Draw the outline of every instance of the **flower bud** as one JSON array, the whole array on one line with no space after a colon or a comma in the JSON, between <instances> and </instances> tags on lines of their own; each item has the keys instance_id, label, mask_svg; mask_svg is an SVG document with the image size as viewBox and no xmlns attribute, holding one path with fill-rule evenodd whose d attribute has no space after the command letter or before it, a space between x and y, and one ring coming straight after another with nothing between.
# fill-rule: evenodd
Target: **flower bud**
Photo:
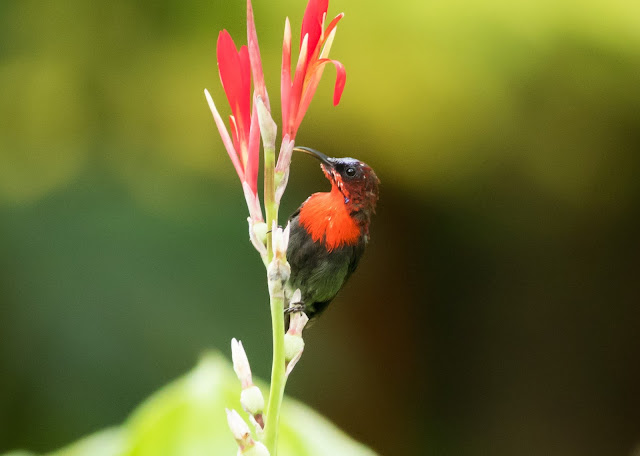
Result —
<instances>
[{"instance_id":1,"label":"flower bud","mask_svg":"<svg viewBox=\"0 0 640 456\"><path fill-rule=\"evenodd\" d=\"M282 260L286 258L286 253L288 245L290 232L290 223L283 229L277 226L276 222L274 221L272 229L272 245L274 257Z\"/></svg>"},{"instance_id":2,"label":"flower bud","mask_svg":"<svg viewBox=\"0 0 640 456\"><path fill-rule=\"evenodd\" d=\"M301 336L287 333L284 337L285 360L288 363L303 351L305 345L304 341Z\"/></svg>"},{"instance_id":3,"label":"flower bud","mask_svg":"<svg viewBox=\"0 0 640 456\"><path fill-rule=\"evenodd\" d=\"M257 194L252 190L248 182L244 181L243 180L242 185L245 198L249 211L251 219L257 222L259 221L263 221L262 211L259 198Z\"/></svg>"},{"instance_id":4,"label":"flower bud","mask_svg":"<svg viewBox=\"0 0 640 456\"><path fill-rule=\"evenodd\" d=\"M301 350L288 362L286 363L285 376L288 377L302 356L303 350Z\"/></svg>"},{"instance_id":5,"label":"flower bud","mask_svg":"<svg viewBox=\"0 0 640 456\"><path fill-rule=\"evenodd\" d=\"M270 453L264 444L260 442L255 442L253 446L239 453L245 456L270 456Z\"/></svg>"},{"instance_id":6,"label":"flower bud","mask_svg":"<svg viewBox=\"0 0 640 456\"><path fill-rule=\"evenodd\" d=\"M242 390L240 399L243 409L251 415L256 415L262 413L264 409L264 398L260 390L257 386L254 385Z\"/></svg>"},{"instance_id":7,"label":"flower bud","mask_svg":"<svg viewBox=\"0 0 640 456\"><path fill-rule=\"evenodd\" d=\"M300 337L302 336L302 332L309 320L308 316L303 312L295 312L291 315L289 327L287 334Z\"/></svg>"},{"instance_id":8,"label":"flower bud","mask_svg":"<svg viewBox=\"0 0 640 456\"><path fill-rule=\"evenodd\" d=\"M301 303L302 298L301 295L301 291L298 287L298 289L296 289L290 299L289 306L294 305L300 303Z\"/></svg>"},{"instance_id":9,"label":"flower bud","mask_svg":"<svg viewBox=\"0 0 640 456\"><path fill-rule=\"evenodd\" d=\"M242 385L243 390L252 385L252 376L249 362L241 342L233 338L231 343L232 357L234 369Z\"/></svg>"},{"instance_id":10,"label":"flower bud","mask_svg":"<svg viewBox=\"0 0 640 456\"><path fill-rule=\"evenodd\" d=\"M288 182L291 159L294 146L294 141L290 139L289 135L287 133L282 140L281 146L275 170L276 189L275 196L276 203L279 204Z\"/></svg>"},{"instance_id":11,"label":"flower bud","mask_svg":"<svg viewBox=\"0 0 640 456\"><path fill-rule=\"evenodd\" d=\"M264 102L260 96L257 96L255 100L260 130L265 148L271 147L275 155L275 146L277 131L277 126Z\"/></svg>"},{"instance_id":12,"label":"flower bud","mask_svg":"<svg viewBox=\"0 0 640 456\"><path fill-rule=\"evenodd\" d=\"M267 254L266 239L267 229L267 224L262 221L255 221L250 217L248 218L249 228L249 233L250 239L253 245L262 257L265 257Z\"/></svg>"},{"instance_id":13,"label":"flower bud","mask_svg":"<svg viewBox=\"0 0 640 456\"><path fill-rule=\"evenodd\" d=\"M238 413L238 411L226 409L228 425L240 449L243 450L247 447L253 445L253 440L251 437L250 430L248 426Z\"/></svg>"}]
</instances>

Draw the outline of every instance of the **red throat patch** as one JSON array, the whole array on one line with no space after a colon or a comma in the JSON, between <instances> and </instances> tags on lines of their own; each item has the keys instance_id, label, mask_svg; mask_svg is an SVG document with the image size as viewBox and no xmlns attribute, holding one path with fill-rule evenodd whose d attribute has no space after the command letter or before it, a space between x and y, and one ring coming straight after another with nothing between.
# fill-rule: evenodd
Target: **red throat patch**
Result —
<instances>
[{"instance_id":1,"label":"red throat patch","mask_svg":"<svg viewBox=\"0 0 640 456\"><path fill-rule=\"evenodd\" d=\"M350 215L344 200L344 196L337 187L333 186L331 192L313 194L302 206L299 217L300 223L307 231L315 242L323 240L328 250L331 251L344 245L353 245L357 243L361 235L360 228Z\"/></svg>"}]
</instances>

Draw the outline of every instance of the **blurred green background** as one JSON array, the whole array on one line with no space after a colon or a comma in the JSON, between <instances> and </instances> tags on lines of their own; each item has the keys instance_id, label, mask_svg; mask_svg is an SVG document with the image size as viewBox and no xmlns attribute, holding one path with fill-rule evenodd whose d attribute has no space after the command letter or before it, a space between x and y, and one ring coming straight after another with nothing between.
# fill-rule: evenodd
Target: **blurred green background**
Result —
<instances>
[{"instance_id":1,"label":"blurred green background","mask_svg":"<svg viewBox=\"0 0 640 456\"><path fill-rule=\"evenodd\" d=\"M287 389L381 454L468 455L629 455L640 442L640 241L640 3L629 0L528 0L364 2L332 0L328 14L345 13L331 54L347 67L347 85L341 106L331 107L333 69L329 69L298 135L298 143L335 155L355 156L371 164L383 181L370 247L358 271L330 309L307 335L307 350ZM230 337L242 338L259 377L268 378L270 349L268 306L262 265L247 240L246 210L239 183L218 136L201 91L207 86L223 112L228 112L217 74L214 49L219 29L227 28L237 42L245 43L244 2L156 0L64 1L2 0L0 14L0 452L14 448L48 451L96 430L121 422L142 398L192 367L205 348L217 348L228 354ZM278 114L280 49L285 15L299 31L305 1L254 2L254 7L271 101ZM296 156L282 214L291 213L310 193L328 188L315 162Z\"/></svg>"}]
</instances>

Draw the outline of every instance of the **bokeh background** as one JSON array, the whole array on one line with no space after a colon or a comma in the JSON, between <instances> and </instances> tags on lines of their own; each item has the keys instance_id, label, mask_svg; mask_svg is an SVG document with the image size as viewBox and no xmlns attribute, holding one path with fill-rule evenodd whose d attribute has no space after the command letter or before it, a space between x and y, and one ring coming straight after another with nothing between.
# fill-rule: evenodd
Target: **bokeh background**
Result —
<instances>
[{"instance_id":1,"label":"bokeh background","mask_svg":"<svg viewBox=\"0 0 640 456\"><path fill-rule=\"evenodd\" d=\"M628 0L482 0L409 0L402 2L331 0L330 15L345 11L332 52L348 69L347 87L340 107L331 107L333 69L329 69L300 131L298 143L335 155L356 156L374 166L383 184L369 248L359 270L325 316L308 332L306 354L287 387L289 393L313 406L358 439L385 455L631 455L640 442L640 241L640 3ZM259 376L268 378L270 349L268 306L262 266L247 240L246 210L238 181L221 143L202 94L205 86L227 113L214 59L218 31L226 27L238 42L245 42L244 2L177 0L68 0L61 2L2 0L0 8L0 452L14 448L48 451L101 428L122 422L135 405L164 384L189 370L208 347L228 353L231 336L243 339ZM305 1L253 2L267 80L275 111L279 112L279 65L284 16L299 30ZM312 192L328 188L315 162L296 156L282 213L289 213Z\"/></svg>"}]
</instances>

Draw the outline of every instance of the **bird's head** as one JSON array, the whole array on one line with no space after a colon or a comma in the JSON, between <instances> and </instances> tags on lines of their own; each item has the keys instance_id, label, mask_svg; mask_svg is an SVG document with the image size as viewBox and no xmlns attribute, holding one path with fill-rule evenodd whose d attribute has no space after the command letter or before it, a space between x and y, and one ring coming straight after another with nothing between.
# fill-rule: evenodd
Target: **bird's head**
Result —
<instances>
[{"instance_id":1,"label":"bird's head","mask_svg":"<svg viewBox=\"0 0 640 456\"><path fill-rule=\"evenodd\" d=\"M337 158L329 157L313 149L305 147L296 147L295 150L307 153L320 161L323 172L332 185L332 191L339 191L344 198L344 202L351 212L356 213L360 212L368 218L375 211L378 195L379 180L372 168L365 163L356 159L347 157L343 158Z\"/></svg>"}]
</instances>

